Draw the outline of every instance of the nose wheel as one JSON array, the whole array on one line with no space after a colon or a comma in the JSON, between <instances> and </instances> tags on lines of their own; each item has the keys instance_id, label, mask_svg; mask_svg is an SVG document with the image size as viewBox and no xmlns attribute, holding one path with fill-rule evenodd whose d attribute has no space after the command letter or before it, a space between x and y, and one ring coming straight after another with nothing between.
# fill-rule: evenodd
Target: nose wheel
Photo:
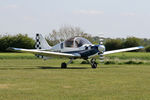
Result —
<instances>
[{"instance_id":1,"label":"nose wheel","mask_svg":"<svg viewBox=\"0 0 150 100\"><path fill-rule=\"evenodd\" d=\"M97 68L97 63L95 62L94 61L91 65L91 66L93 69Z\"/></svg>"},{"instance_id":2,"label":"nose wheel","mask_svg":"<svg viewBox=\"0 0 150 100\"><path fill-rule=\"evenodd\" d=\"M91 59L90 62L87 58L87 61L92 65L90 66L94 69L98 67L97 66L96 59Z\"/></svg>"},{"instance_id":3,"label":"nose wheel","mask_svg":"<svg viewBox=\"0 0 150 100\"><path fill-rule=\"evenodd\" d=\"M97 68L97 66L96 59L91 59L90 63L91 61L91 67L94 68L92 69Z\"/></svg>"}]
</instances>

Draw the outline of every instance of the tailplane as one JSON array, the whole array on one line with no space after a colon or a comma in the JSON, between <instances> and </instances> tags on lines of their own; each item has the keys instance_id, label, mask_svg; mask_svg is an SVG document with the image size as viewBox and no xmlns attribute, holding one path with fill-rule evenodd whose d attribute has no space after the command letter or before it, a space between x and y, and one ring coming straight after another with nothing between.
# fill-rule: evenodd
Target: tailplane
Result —
<instances>
[{"instance_id":1,"label":"tailplane","mask_svg":"<svg viewBox=\"0 0 150 100\"><path fill-rule=\"evenodd\" d=\"M45 39L46 38L42 38L44 37L40 34L36 34L36 43L35 48L38 49L42 49L46 50L51 49L51 47L47 42Z\"/></svg>"}]
</instances>

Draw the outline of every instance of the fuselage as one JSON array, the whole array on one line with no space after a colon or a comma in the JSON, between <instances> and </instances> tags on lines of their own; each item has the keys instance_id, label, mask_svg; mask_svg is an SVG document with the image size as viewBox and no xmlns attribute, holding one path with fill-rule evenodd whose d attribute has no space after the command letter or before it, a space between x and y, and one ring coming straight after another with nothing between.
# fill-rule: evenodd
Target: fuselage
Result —
<instances>
[{"instance_id":1,"label":"fuselage","mask_svg":"<svg viewBox=\"0 0 150 100\"><path fill-rule=\"evenodd\" d=\"M101 49L99 45L94 45L86 39L81 37L73 37L75 38L71 38L56 45L51 48L51 51L55 52L70 53L78 53L80 54L82 58L87 57L91 57L96 55L100 52L99 50L105 51L103 50L105 50L104 46L101 46Z\"/></svg>"}]
</instances>

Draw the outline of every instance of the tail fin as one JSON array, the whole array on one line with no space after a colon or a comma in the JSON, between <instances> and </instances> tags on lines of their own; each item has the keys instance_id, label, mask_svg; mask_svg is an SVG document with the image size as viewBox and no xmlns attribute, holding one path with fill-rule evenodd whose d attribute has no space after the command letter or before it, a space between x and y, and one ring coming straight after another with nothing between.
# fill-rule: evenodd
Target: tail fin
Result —
<instances>
[{"instance_id":1,"label":"tail fin","mask_svg":"<svg viewBox=\"0 0 150 100\"><path fill-rule=\"evenodd\" d=\"M38 49L51 49L51 47L47 42L45 39L46 38L42 38L44 37L40 34L36 34L36 43L35 48Z\"/></svg>"}]
</instances>

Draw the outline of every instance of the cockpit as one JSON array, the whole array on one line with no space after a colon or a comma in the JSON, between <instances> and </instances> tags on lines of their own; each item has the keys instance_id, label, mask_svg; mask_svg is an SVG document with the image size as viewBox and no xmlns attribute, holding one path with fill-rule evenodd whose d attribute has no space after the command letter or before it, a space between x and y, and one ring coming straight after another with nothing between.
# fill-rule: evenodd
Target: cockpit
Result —
<instances>
[{"instance_id":1,"label":"cockpit","mask_svg":"<svg viewBox=\"0 0 150 100\"><path fill-rule=\"evenodd\" d=\"M76 48L76 47L80 47L85 44L93 44L91 42L84 38L80 37L73 37L75 38L71 38L65 41L65 47Z\"/></svg>"}]
</instances>

